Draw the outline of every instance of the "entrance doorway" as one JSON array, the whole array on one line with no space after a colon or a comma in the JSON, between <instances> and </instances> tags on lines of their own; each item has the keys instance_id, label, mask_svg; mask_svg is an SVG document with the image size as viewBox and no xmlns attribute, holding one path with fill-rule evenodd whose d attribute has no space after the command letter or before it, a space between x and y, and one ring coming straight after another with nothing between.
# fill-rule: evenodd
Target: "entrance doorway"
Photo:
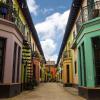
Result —
<instances>
[{"instance_id":1,"label":"entrance doorway","mask_svg":"<svg viewBox=\"0 0 100 100\"><path fill-rule=\"evenodd\" d=\"M94 58L95 72L95 80L96 86L100 86L100 37L95 37L95 39L94 37L92 41L93 45L94 54Z\"/></svg>"},{"instance_id":2,"label":"entrance doorway","mask_svg":"<svg viewBox=\"0 0 100 100\"><path fill-rule=\"evenodd\" d=\"M67 83L70 83L70 71L69 66L68 64L66 69L67 73Z\"/></svg>"},{"instance_id":3,"label":"entrance doorway","mask_svg":"<svg viewBox=\"0 0 100 100\"><path fill-rule=\"evenodd\" d=\"M35 81L36 79L36 66L37 65L33 64L33 77Z\"/></svg>"},{"instance_id":4,"label":"entrance doorway","mask_svg":"<svg viewBox=\"0 0 100 100\"><path fill-rule=\"evenodd\" d=\"M5 51L5 41L6 43L5 39L1 38L0 39L0 82L3 82L3 75L4 67L4 63Z\"/></svg>"}]
</instances>

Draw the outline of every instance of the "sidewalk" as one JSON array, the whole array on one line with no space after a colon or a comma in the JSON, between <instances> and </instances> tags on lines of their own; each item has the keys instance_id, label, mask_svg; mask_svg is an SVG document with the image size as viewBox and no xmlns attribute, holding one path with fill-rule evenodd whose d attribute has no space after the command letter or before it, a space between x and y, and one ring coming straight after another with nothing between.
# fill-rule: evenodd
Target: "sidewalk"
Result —
<instances>
[{"instance_id":1,"label":"sidewalk","mask_svg":"<svg viewBox=\"0 0 100 100\"><path fill-rule=\"evenodd\" d=\"M66 90L73 95L79 96L78 95L78 89L71 87L65 87L65 91Z\"/></svg>"},{"instance_id":2,"label":"sidewalk","mask_svg":"<svg viewBox=\"0 0 100 100\"><path fill-rule=\"evenodd\" d=\"M73 87L63 87L63 84L62 83L58 83L58 85L62 87L68 92L73 95L79 96L78 95L78 89Z\"/></svg>"},{"instance_id":3,"label":"sidewalk","mask_svg":"<svg viewBox=\"0 0 100 100\"><path fill-rule=\"evenodd\" d=\"M63 87L63 85L62 83L58 83L58 85L64 88L64 90L71 94L71 95L75 96L79 96L78 93L78 89L73 87ZM84 97L83 100L86 100Z\"/></svg>"}]
</instances>

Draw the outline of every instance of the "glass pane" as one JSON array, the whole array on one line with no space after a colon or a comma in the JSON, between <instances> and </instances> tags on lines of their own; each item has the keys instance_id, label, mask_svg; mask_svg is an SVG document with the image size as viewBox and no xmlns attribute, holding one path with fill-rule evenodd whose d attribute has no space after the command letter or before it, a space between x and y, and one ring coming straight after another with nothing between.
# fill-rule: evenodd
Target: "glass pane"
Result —
<instances>
[{"instance_id":1,"label":"glass pane","mask_svg":"<svg viewBox=\"0 0 100 100\"><path fill-rule=\"evenodd\" d=\"M0 65L2 65L2 59L0 57Z\"/></svg>"},{"instance_id":2,"label":"glass pane","mask_svg":"<svg viewBox=\"0 0 100 100\"><path fill-rule=\"evenodd\" d=\"M2 48L3 44L2 40L1 42L0 40L0 48Z\"/></svg>"},{"instance_id":3,"label":"glass pane","mask_svg":"<svg viewBox=\"0 0 100 100\"><path fill-rule=\"evenodd\" d=\"M0 58L2 55L2 50L0 48Z\"/></svg>"}]
</instances>

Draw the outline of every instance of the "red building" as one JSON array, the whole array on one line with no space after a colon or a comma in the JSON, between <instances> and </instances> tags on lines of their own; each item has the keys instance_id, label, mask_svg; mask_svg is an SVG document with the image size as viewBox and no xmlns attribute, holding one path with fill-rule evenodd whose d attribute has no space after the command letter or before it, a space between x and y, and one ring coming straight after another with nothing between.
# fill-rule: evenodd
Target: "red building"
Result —
<instances>
[{"instance_id":1,"label":"red building","mask_svg":"<svg viewBox=\"0 0 100 100\"><path fill-rule=\"evenodd\" d=\"M46 79L45 77L46 81L56 81L56 70L55 61L47 61L46 64Z\"/></svg>"}]
</instances>

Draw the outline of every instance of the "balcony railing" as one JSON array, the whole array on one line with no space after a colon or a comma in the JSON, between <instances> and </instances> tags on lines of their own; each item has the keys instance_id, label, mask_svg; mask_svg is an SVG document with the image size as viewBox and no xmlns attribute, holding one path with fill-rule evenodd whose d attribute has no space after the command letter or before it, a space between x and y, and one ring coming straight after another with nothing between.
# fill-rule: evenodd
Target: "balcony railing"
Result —
<instances>
[{"instance_id":1,"label":"balcony railing","mask_svg":"<svg viewBox=\"0 0 100 100\"><path fill-rule=\"evenodd\" d=\"M72 56L71 50L68 50L63 52L63 57L64 59L69 58L73 57Z\"/></svg>"},{"instance_id":2,"label":"balcony railing","mask_svg":"<svg viewBox=\"0 0 100 100\"><path fill-rule=\"evenodd\" d=\"M93 19L97 17L100 17L100 1L96 1L96 2L90 5L88 5L82 8L80 12L80 14L77 20L76 27L77 25L77 31L78 33L82 24L83 23Z\"/></svg>"},{"instance_id":3,"label":"balcony railing","mask_svg":"<svg viewBox=\"0 0 100 100\"><path fill-rule=\"evenodd\" d=\"M0 3L0 18L2 18L12 22L17 26L21 33L25 33L25 26L21 20L19 16L17 10L16 12L15 7L14 9L12 5L8 5L1 2Z\"/></svg>"}]
</instances>

